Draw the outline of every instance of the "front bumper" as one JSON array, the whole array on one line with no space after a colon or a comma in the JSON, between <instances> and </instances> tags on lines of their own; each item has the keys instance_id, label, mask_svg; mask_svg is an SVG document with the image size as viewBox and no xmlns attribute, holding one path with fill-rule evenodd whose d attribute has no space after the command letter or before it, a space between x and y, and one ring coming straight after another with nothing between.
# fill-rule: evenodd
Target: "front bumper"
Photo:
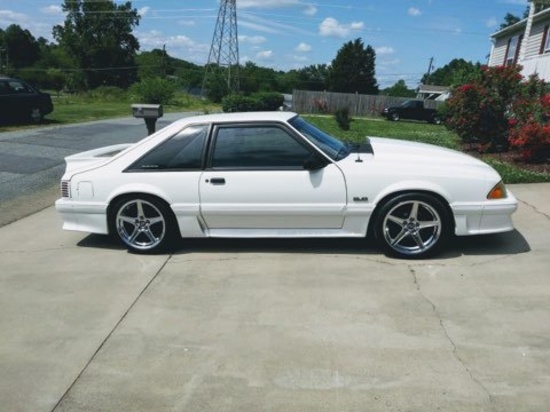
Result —
<instances>
[{"instance_id":1,"label":"front bumper","mask_svg":"<svg viewBox=\"0 0 550 412\"><path fill-rule=\"evenodd\" d=\"M485 234L500 233L514 230L512 219L512 215L517 209L517 201L513 194L508 191L507 199L498 200L488 200L482 203L477 203L455 204L451 206L455 217L456 229L455 233L457 236L478 235Z\"/></svg>"}]
</instances>

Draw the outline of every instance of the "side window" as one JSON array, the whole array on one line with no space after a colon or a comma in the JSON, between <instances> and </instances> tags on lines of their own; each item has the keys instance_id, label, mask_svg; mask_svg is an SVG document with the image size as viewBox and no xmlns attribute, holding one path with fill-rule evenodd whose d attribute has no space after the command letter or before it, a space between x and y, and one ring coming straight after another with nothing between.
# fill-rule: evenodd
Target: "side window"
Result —
<instances>
[{"instance_id":1,"label":"side window","mask_svg":"<svg viewBox=\"0 0 550 412\"><path fill-rule=\"evenodd\" d=\"M9 86L12 92L20 94L25 93L31 93L32 91L29 87L20 82L16 81L9 81Z\"/></svg>"},{"instance_id":2,"label":"side window","mask_svg":"<svg viewBox=\"0 0 550 412\"><path fill-rule=\"evenodd\" d=\"M202 169L203 150L208 131L208 126L192 126L186 128L177 134L150 151L132 165L129 170L133 171L148 170L169 170Z\"/></svg>"},{"instance_id":3,"label":"side window","mask_svg":"<svg viewBox=\"0 0 550 412\"><path fill-rule=\"evenodd\" d=\"M292 137L288 132L277 126L240 126L238 127L220 127L217 133L213 150L212 163L212 168L249 168L262 169L285 168L303 168L304 161L311 155L311 151L305 146Z\"/></svg>"}]
</instances>

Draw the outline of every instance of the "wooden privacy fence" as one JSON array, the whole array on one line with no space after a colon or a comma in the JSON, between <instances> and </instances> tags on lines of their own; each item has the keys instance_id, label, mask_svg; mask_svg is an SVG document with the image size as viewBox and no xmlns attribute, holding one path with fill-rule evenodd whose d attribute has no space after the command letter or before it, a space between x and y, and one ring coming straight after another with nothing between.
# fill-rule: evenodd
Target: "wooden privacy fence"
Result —
<instances>
[{"instance_id":1,"label":"wooden privacy fence","mask_svg":"<svg viewBox=\"0 0 550 412\"><path fill-rule=\"evenodd\" d=\"M299 113L319 113L332 114L341 109L347 108L351 116L365 116L370 117L379 115L384 107L399 105L412 98L370 95L324 92L319 92L299 90L293 90L292 110ZM430 100L425 100L425 108L436 108L444 102Z\"/></svg>"}]
</instances>

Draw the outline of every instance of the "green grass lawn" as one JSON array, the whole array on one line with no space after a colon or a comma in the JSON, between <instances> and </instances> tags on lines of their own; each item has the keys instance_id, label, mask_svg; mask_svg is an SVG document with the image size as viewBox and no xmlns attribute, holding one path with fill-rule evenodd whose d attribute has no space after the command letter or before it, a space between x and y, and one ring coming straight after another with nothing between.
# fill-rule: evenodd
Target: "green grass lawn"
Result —
<instances>
[{"instance_id":1,"label":"green grass lawn","mask_svg":"<svg viewBox=\"0 0 550 412\"><path fill-rule=\"evenodd\" d=\"M76 95L57 95L52 92L52 99L54 106L54 111L50 114L46 116L43 123L39 125L12 125L0 126L0 132L35 127L41 127L45 125L61 125L92 121L112 118L132 116L131 106L134 102L127 98L118 99L114 98L99 98L95 97L91 94ZM175 112L193 111L202 112L220 111L220 106L213 104L208 101L182 93L178 93L169 105L163 105L164 113Z\"/></svg>"},{"instance_id":2,"label":"green grass lawn","mask_svg":"<svg viewBox=\"0 0 550 412\"><path fill-rule=\"evenodd\" d=\"M344 131L339 128L333 116L318 116L310 115L304 117L327 132L345 140L362 141L365 136L372 136L389 137L433 144L457 150L461 149L460 139L457 135L449 131L445 127L421 122L392 122L381 119L353 119L350 131ZM44 124L40 125L24 125L0 126L0 132L48 125L60 125L112 118L131 116L131 104L135 103L126 98L118 99L101 99L88 95L53 96L55 111L46 117ZM497 170L501 175L506 183L527 183L550 182L550 174L536 173L490 156L482 158ZM173 100L172 104L164 106L164 112L175 112L190 111L205 112L219 111L221 106L212 104L199 98L180 93Z\"/></svg>"},{"instance_id":3,"label":"green grass lawn","mask_svg":"<svg viewBox=\"0 0 550 412\"><path fill-rule=\"evenodd\" d=\"M309 121L329 133L342 139L360 142L367 136L389 137L432 144L457 150L461 150L460 139L455 133L448 131L445 127L421 122L408 122L404 121L396 122L387 121L382 119L355 119L351 122L350 131L341 130L332 116L304 116ZM505 183L531 183L550 182L550 174L536 173L487 155L482 158L500 173Z\"/></svg>"}]
</instances>

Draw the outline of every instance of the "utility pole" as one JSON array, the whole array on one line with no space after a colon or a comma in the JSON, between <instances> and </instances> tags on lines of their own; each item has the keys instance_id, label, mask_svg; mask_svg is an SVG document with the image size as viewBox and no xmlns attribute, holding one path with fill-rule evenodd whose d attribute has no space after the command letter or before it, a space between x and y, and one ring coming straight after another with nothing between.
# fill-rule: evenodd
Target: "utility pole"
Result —
<instances>
[{"instance_id":1,"label":"utility pole","mask_svg":"<svg viewBox=\"0 0 550 412\"><path fill-rule=\"evenodd\" d=\"M429 79L433 65L434 57L431 57L429 61L429 65L427 73L426 78L425 84L429 84Z\"/></svg>"},{"instance_id":2,"label":"utility pole","mask_svg":"<svg viewBox=\"0 0 550 412\"><path fill-rule=\"evenodd\" d=\"M221 0L220 6L211 46L207 64L205 70L205 76L203 82L202 94L204 95L208 82L209 78L213 76L213 72L221 67L225 67L226 81L229 92L238 92L240 87L239 72L239 57L237 25L236 0Z\"/></svg>"}]
</instances>

